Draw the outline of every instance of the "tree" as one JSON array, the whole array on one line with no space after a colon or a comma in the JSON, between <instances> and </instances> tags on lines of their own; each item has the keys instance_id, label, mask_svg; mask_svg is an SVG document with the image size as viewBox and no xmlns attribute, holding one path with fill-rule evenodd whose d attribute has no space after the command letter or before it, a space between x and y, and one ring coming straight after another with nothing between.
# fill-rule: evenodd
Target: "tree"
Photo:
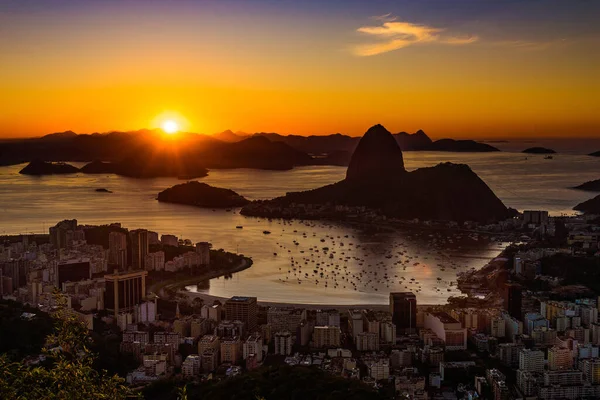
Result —
<instances>
[{"instance_id":1,"label":"tree","mask_svg":"<svg viewBox=\"0 0 600 400\"><path fill-rule=\"evenodd\" d=\"M29 366L21 362L12 362L4 355L0 355L0 399L67 399L71 400L104 399L125 399L132 394L122 378L115 375L110 377L105 371L99 372L92 367L96 356L89 350L89 339L86 326L69 310L65 307L57 294L57 310L54 315L56 322L54 333L47 337L46 345L42 352L42 363L37 366Z\"/></svg>"}]
</instances>

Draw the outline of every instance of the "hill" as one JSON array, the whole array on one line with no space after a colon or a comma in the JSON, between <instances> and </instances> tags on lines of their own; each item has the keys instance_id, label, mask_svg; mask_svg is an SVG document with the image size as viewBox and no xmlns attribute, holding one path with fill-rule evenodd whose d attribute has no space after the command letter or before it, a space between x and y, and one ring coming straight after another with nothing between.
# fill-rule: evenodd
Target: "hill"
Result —
<instances>
[{"instance_id":1,"label":"hill","mask_svg":"<svg viewBox=\"0 0 600 400\"><path fill-rule=\"evenodd\" d=\"M597 180L591 181L589 181L584 183L578 186L574 187L574 189L596 192L600 192L600 179Z\"/></svg>"},{"instance_id":2,"label":"hill","mask_svg":"<svg viewBox=\"0 0 600 400\"><path fill-rule=\"evenodd\" d=\"M600 157L600 151L596 151L598 152L594 152L588 155L595 157Z\"/></svg>"},{"instance_id":3,"label":"hill","mask_svg":"<svg viewBox=\"0 0 600 400\"><path fill-rule=\"evenodd\" d=\"M47 162L39 160L34 160L25 167L19 171L19 174L40 176L44 175L65 174L71 174L80 172L79 168L65 163L59 162L55 163Z\"/></svg>"},{"instance_id":4,"label":"hill","mask_svg":"<svg viewBox=\"0 0 600 400\"><path fill-rule=\"evenodd\" d=\"M223 208L240 207L249 203L249 200L229 189L220 188L211 186L205 183L201 183L196 181L191 181L186 183L173 186L160 192L156 199L161 202L184 204L201 207L216 208Z\"/></svg>"},{"instance_id":5,"label":"hill","mask_svg":"<svg viewBox=\"0 0 600 400\"><path fill-rule=\"evenodd\" d=\"M532 147L526 149L522 151L523 153L532 154L556 154L556 151L553 150L548 148L540 147Z\"/></svg>"},{"instance_id":6,"label":"hill","mask_svg":"<svg viewBox=\"0 0 600 400\"><path fill-rule=\"evenodd\" d=\"M318 218L314 208L306 205L334 205L377 209L387 216L405 219L417 218L421 219L461 221L471 220L478 221L487 221L503 219L509 216L510 212L491 190L468 166L448 163L409 172L405 171L401 151L391 134L382 125L376 125L368 130L361 140L351 159L345 180L310 191L289 193L273 200L252 203L242 209L243 215L278 217Z\"/></svg>"},{"instance_id":7,"label":"hill","mask_svg":"<svg viewBox=\"0 0 600 400\"><path fill-rule=\"evenodd\" d=\"M597 196L591 199L581 203L577 205L573 208L574 210L579 211L585 214L596 214L600 215L600 195Z\"/></svg>"}]
</instances>

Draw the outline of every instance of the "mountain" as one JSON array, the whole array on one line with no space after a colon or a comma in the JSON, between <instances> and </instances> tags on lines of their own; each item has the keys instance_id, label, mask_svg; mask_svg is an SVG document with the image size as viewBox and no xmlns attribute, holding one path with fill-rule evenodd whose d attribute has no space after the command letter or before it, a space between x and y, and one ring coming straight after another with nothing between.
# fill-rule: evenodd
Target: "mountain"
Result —
<instances>
[{"instance_id":1,"label":"mountain","mask_svg":"<svg viewBox=\"0 0 600 400\"><path fill-rule=\"evenodd\" d=\"M314 135L310 136L288 135L286 136L275 133L268 133L260 132L253 135L265 137L274 142L282 142L296 149L312 155L328 154L337 151L346 151L353 152L360 138L343 135L338 133L330 135L318 136Z\"/></svg>"},{"instance_id":2,"label":"mountain","mask_svg":"<svg viewBox=\"0 0 600 400\"><path fill-rule=\"evenodd\" d=\"M577 205L573 208L574 210L579 211L585 214L599 214L600 216L600 195L597 196L591 199L581 203Z\"/></svg>"},{"instance_id":3,"label":"mountain","mask_svg":"<svg viewBox=\"0 0 600 400\"><path fill-rule=\"evenodd\" d=\"M424 131L419 130L413 134L402 132L395 134L394 136L399 146L402 151L416 151L427 150L433 143L431 139L426 135Z\"/></svg>"},{"instance_id":4,"label":"mountain","mask_svg":"<svg viewBox=\"0 0 600 400\"><path fill-rule=\"evenodd\" d=\"M554 154L557 152L553 150L548 148L540 147L532 147L524 150L523 149L523 153L534 154Z\"/></svg>"},{"instance_id":5,"label":"mountain","mask_svg":"<svg viewBox=\"0 0 600 400\"><path fill-rule=\"evenodd\" d=\"M20 174L29 175L34 175L38 176L58 174L71 174L81 172L78 168L69 164L61 163L52 163L39 160L34 160L25 167L19 171Z\"/></svg>"},{"instance_id":6,"label":"mountain","mask_svg":"<svg viewBox=\"0 0 600 400\"><path fill-rule=\"evenodd\" d=\"M404 167L402 152L392 134L381 125L375 125L367 131L360 141L351 158L347 171L346 180L359 181L372 179L378 181L382 180L395 179L403 175L406 171Z\"/></svg>"},{"instance_id":7,"label":"mountain","mask_svg":"<svg viewBox=\"0 0 600 400\"><path fill-rule=\"evenodd\" d=\"M504 219L512 214L491 190L468 166L448 163L408 172L404 169L402 152L393 136L380 124L369 129L361 139L350 161L345 180L310 191L289 193L273 200L254 202L243 208L242 214L252 216L308 218L319 218L324 214L318 214L319 206L326 207L343 206L376 209L387 216L405 219L413 219L464 221L471 220L483 222ZM330 215L337 215L335 210Z\"/></svg>"},{"instance_id":8,"label":"mountain","mask_svg":"<svg viewBox=\"0 0 600 400\"><path fill-rule=\"evenodd\" d=\"M600 157L600 151L595 152L588 155L595 157Z\"/></svg>"},{"instance_id":9,"label":"mountain","mask_svg":"<svg viewBox=\"0 0 600 400\"><path fill-rule=\"evenodd\" d=\"M224 142L233 143L243 140L249 136L249 135L242 132L235 133L231 130L227 130L220 133L213 135L213 137Z\"/></svg>"},{"instance_id":10,"label":"mountain","mask_svg":"<svg viewBox=\"0 0 600 400\"><path fill-rule=\"evenodd\" d=\"M245 206L250 201L235 192L229 189L214 187L207 184L194 181L191 181L183 184L179 184L164 190L158 194L157 200L163 202L192 205L200 207L217 208L225 208Z\"/></svg>"},{"instance_id":11,"label":"mountain","mask_svg":"<svg viewBox=\"0 0 600 400\"><path fill-rule=\"evenodd\" d=\"M600 179L597 180L591 181L589 181L584 183L578 186L574 187L574 189L596 192L600 192Z\"/></svg>"}]
</instances>

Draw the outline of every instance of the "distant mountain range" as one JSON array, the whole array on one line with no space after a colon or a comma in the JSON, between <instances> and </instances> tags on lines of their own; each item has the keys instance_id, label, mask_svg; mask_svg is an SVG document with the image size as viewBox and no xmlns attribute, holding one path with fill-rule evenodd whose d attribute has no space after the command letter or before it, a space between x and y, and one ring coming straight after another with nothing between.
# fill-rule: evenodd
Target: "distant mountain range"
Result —
<instances>
[{"instance_id":1,"label":"distant mountain range","mask_svg":"<svg viewBox=\"0 0 600 400\"><path fill-rule=\"evenodd\" d=\"M337 134L325 136L286 136L275 133L263 133L249 134L227 131L212 136L181 132L173 140L165 139L163 131L143 129L138 131L83 134L68 131L50 134L39 138L7 140L0 142L0 165L13 165L35 160L51 162L97 162L82 173L117 173L129 176L150 177L154 176L195 175L203 168L249 168L283 170L305 165L336 165L347 166L360 138ZM487 152L499 150L490 145L469 140L459 140L445 139L433 141L422 130L412 134L401 132L392 136L403 151L426 151ZM111 164L98 164L100 160Z\"/></svg>"}]
</instances>

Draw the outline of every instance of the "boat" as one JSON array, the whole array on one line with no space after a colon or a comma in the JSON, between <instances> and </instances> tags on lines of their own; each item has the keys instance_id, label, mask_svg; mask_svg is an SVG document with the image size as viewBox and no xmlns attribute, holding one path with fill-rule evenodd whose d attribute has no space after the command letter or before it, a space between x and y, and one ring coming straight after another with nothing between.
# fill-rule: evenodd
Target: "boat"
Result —
<instances>
[{"instance_id":1,"label":"boat","mask_svg":"<svg viewBox=\"0 0 600 400\"><path fill-rule=\"evenodd\" d=\"M263 233L263 234L267 235L265 234L271 234L271 232L267 230L264 230Z\"/></svg>"},{"instance_id":2,"label":"boat","mask_svg":"<svg viewBox=\"0 0 600 400\"><path fill-rule=\"evenodd\" d=\"M235 229L243 229L243 226L239 225L235 227L237 228Z\"/></svg>"},{"instance_id":3,"label":"boat","mask_svg":"<svg viewBox=\"0 0 600 400\"><path fill-rule=\"evenodd\" d=\"M543 158L549 160L553 159L553 157L554 156L548 155Z\"/></svg>"}]
</instances>

